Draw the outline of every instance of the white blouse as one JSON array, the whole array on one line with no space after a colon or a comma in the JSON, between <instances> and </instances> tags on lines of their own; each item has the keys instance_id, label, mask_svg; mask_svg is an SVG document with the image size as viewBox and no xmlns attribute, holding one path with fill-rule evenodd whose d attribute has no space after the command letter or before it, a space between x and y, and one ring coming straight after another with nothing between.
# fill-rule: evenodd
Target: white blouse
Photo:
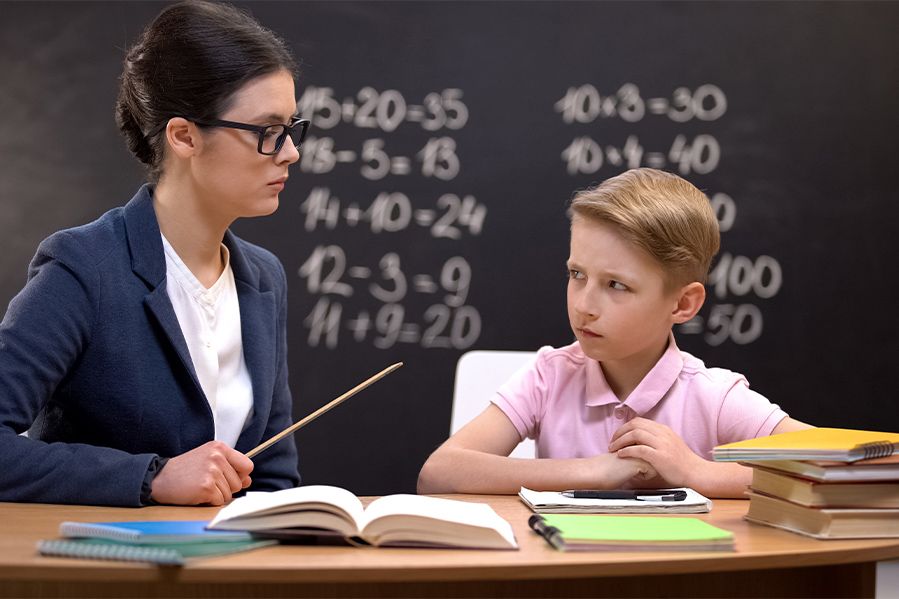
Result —
<instances>
[{"instance_id":1,"label":"white blouse","mask_svg":"<svg viewBox=\"0 0 899 599\"><path fill-rule=\"evenodd\" d=\"M227 246L221 245L225 268L218 280L209 289L205 288L183 262L166 238L162 236L167 268L167 292L180 325L198 379L213 413L216 439L234 447L241 432L250 419L253 407L252 384L243 354L240 313L236 287Z\"/></svg>"}]
</instances>

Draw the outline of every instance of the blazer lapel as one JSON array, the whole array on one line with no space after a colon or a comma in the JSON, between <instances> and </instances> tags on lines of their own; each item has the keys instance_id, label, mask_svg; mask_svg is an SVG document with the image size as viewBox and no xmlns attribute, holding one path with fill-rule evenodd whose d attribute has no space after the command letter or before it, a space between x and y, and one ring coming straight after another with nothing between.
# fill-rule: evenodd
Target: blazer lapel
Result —
<instances>
[{"instance_id":1,"label":"blazer lapel","mask_svg":"<svg viewBox=\"0 0 899 599\"><path fill-rule=\"evenodd\" d=\"M148 310L155 318L164 333L164 335L175 351L182 365L190 376L196 392L208 407L208 401L197 377L181 328L166 290L165 285L161 285L145 296L144 303ZM210 418L212 416L211 407L209 409Z\"/></svg>"},{"instance_id":2,"label":"blazer lapel","mask_svg":"<svg viewBox=\"0 0 899 599\"><path fill-rule=\"evenodd\" d=\"M241 322L241 330L244 359L251 378L254 408L251 420L241 434L235 448L243 452L256 446L263 435L270 411L270 400L273 395L276 372L277 334L277 304L275 294L270 290L260 291L259 268L248 260L234 236L228 230L223 241L229 250L237 289Z\"/></svg>"},{"instance_id":3,"label":"blazer lapel","mask_svg":"<svg viewBox=\"0 0 899 599\"><path fill-rule=\"evenodd\" d=\"M259 268L248 260L234 235L226 231L224 242L230 253L230 262L236 282L241 322L241 330L244 358L250 375L253 393L253 413L250 421L239 437L236 448L244 452L256 445L263 434L268 419L276 372L277 346L277 299L271 290L261 291ZM143 299L148 311L155 319L193 383L197 397L204 403L211 419L212 414L195 372L188 348L166 289L166 267L160 232L152 202L151 188L145 184L125 207L125 227L132 259L132 271L145 281L150 291Z\"/></svg>"},{"instance_id":4,"label":"blazer lapel","mask_svg":"<svg viewBox=\"0 0 899 599\"><path fill-rule=\"evenodd\" d=\"M192 382L197 395L204 403L212 419L211 409L196 375L189 351L173 307L166 291L166 267L161 235L152 202L151 188L145 184L125 207L124 214L126 233L131 255L133 272L145 282L150 290L144 298L144 304L161 328L165 338L174 350Z\"/></svg>"}]
</instances>

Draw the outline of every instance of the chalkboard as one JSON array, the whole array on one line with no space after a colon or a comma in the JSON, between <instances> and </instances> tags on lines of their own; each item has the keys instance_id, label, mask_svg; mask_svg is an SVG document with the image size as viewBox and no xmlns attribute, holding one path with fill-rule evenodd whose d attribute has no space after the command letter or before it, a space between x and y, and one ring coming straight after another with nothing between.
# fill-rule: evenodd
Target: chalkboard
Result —
<instances>
[{"instance_id":1,"label":"chalkboard","mask_svg":"<svg viewBox=\"0 0 899 599\"><path fill-rule=\"evenodd\" d=\"M888 371L899 354L894 242L899 238L899 179L894 175L899 131L899 4L875 2L728 3L450 2L254 2L243 6L289 41L303 64L297 102L314 126L274 216L235 224L237 233L274 251L285 265L290 281L289 356L296 417L303 416L395 360L406 366L296 434L305 482L337 484L366 495L413 490L422 461L448 434L455 362L471 349L532 349L571 341L565 310L566 205L573 192L634 166L653 166L682 174L709 194L722 228L722 251L711 272L708 301L697 319L675 330L680 346L712 364L744 372L754 387L800 419L821 425L899 430L898 388ZM6 303L24 285L26 264L40 240L57 229L85 222L130 198L143 177L114 128L112 110L123 52L161 3L28 3L0 4L0 235L0 302Z\"/></svg>"}]
</instances>

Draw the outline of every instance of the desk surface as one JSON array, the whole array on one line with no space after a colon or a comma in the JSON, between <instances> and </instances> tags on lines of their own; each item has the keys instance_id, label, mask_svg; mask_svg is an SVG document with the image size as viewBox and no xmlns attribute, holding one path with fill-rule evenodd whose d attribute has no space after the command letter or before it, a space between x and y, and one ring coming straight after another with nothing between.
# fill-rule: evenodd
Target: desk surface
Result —
<instances>
[{"instance_id":1,"label":"desk surface","mask_svg":"<svg viewBox=\"0 0 899 599\"><path fill-rule=\"evenodd\" d=\"M0 597L104 597L133 596L162 597L273 597L296 596L333 597L473 597L496 596L537 597L756 597L762 595L789 597L874 597L876 561L899 558L899 539L839 541L822 541L747 522L743 518L749 503L744 500L715 500L712 513L695 516L735 533L736 552L599 552L565 553L554 550L527 527L528 510L515 496L452 496L458 499L487 502L512 525L521 547L519 551L414 549L287 545L270 547L239 554L197 560L182 568L160 568L148 564L42 557L36 553L37 540L58 538L58 524L64 520L95 521L175 519L212 519L218 508L151 507L139 509L57 505L0 503Z\"/></svg>"},{"instance_id":2,"label":"desk surface","mask_svg":"<svg viewBox=\"0 0 899 599\"><path fill-rule=\"evenodd\" d=\"M529 530L526 522L530 512L515 496L453 496L465 500L489 502L513 526L521 551L453 550L343 547L329 546L276 546L239 554L198 560L181 569L160 569L146 564L41 557L34 548L39 539L58 538L58 524L65 520L88 521L172 519L208 519L216 513L216 508L149 507L140 509L34 504L0 504L0 581L53 580L154 581L161 577L184 582L306 582L315 583L396 581L465 580L541 579L721 572L850 564L899 558L899 539L836 541L822 541L747 522L743 518L749 502L742 500L716 500L712 512L695 516L735 533L737 552L597 552L567 553L556 551Z\"/></svg>"}]
</instances>

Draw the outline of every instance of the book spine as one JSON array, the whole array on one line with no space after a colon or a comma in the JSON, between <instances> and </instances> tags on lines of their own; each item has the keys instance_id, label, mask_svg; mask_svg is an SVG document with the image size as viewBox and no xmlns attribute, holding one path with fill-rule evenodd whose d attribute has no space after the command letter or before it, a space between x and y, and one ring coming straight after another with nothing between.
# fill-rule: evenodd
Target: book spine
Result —
<instances>
[{"instance_id":1,"label":"book spine","mask_svg":"<svg viewBox=\"0 0 899 599\"><path fill-rule=\"evenodd\" d=\"M162 565L182 566L185 562L183 557L174 550L141 546L102 544L88 545L75 542L60 540L43 540L38 543L38 551L41 555L108 560L147 562Z\"/></svg>"}]
</instances>

